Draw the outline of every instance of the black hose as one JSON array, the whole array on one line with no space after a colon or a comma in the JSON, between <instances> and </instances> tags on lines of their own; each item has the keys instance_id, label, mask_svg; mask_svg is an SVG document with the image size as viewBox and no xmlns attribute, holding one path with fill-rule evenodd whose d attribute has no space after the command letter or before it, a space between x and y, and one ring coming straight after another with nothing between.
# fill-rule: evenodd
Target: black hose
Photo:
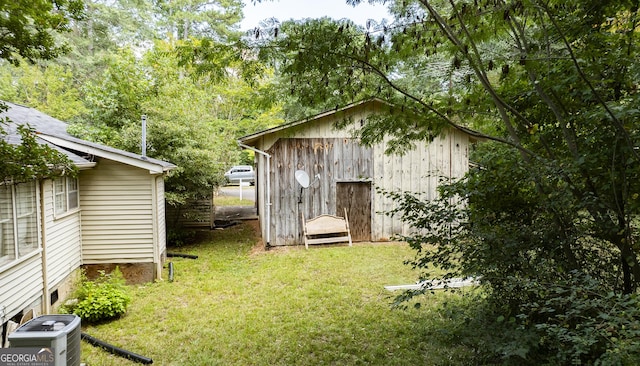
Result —
<instances>
[{"instance_id":1,"label":"black hose","mask_svg":"<svg viewBox=\"0 0 640 366\"><path fill-rule=\"evenodd\" d=\"M178 253L171 253L167 252L167 257L179 257L193 259L198 259L198 257L197 255Z\"/></svg>"},{"instance_id":2,"label":"black hose","mask_svg":"<svg viewBox=\"0 0 640 366\"><path fill-rule=\"evenodd\" d=\"M169 277L169 282L173 282L174 278L174 267L173 262L169 262L168 264L169 270L168 279Z\"/></svg>"},{"instance_id":3,"label":"black hose","mask_svg":"<svg viewBox=\"0 0 640 366\"><path fill-rule=\"evenodd\" d=\"M81 338L90 344L94 346L102 348L111 353L142 364L152 364L153 360L150 358L136 354L132 352L122 349L99 340L85 333L81 333Z\"/></svg>"}]
</instances>

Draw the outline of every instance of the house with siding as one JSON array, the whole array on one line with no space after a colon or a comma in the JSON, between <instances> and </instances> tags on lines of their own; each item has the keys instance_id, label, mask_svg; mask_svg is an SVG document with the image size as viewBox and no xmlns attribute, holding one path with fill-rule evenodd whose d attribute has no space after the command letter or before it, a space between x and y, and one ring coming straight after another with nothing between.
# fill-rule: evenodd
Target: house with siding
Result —
<instances>
[{"instance_id":1,"label":"house with siding","mask_svg":"<svg viewBox=\"0 0 640 366\"><path fill-rule=\"evenodd\" d=\"M118 265L129 282L145 282L160 278L166 254L164 186L164 175L174 168L173 164L75 138L67 134L65 123L31 108L6 102L8 109L0 118L10 118L11 123L4 127L11 142L17 143L16 125L27 124L37 131L39 143L47 144L70 158L80 171L77 177L61 177L15 184L0 183L0 323L4 325L9 320L31 309L39 313L48 313L67 296L74 278L83 267L90 273L101 269L110 270Z\"/></svg>"},{"instance_id":2,"label":"house with siding","mask_svg":"<svg viewBox=\"0 0 640 366\"><path fill-rule=\"evenodd\" d=\"M354 136L353 130L361 128L371 114L379 112L390 106L377 98L355 103L302 120L288 123L243 137L238 140L240 146L253 150L256 154L256 194L262 237L266 247L273 246L298 245L303 243L302 217L308 219L324 214L343 216L346 210L353 241L389 241L396 235L406 235L412 230L398 218L380 214L392 210L395 202L376 190L425 192L428 199L435 198L440 180L462 177L469 169L469 146L479 138L472 131L462 128L448 128L431 142L417 143L415 147L401 156L385 154L385 144L380 143L370 147L364 146ZM301 187L296 180L294 173L299 170L306 172L311 182L308 188ZM336 122L349 121L347 128L336 129Z\"/></svg>"}]
</instances>

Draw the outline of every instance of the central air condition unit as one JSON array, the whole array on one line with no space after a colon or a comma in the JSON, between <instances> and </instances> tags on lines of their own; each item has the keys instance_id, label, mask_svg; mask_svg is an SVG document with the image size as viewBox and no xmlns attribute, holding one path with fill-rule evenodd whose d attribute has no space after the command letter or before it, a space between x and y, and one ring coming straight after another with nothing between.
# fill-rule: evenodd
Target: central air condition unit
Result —
<instances>
[{"instance_id":1,"label":"central air condition unit","mask_svg":"<svg viewBox=\"0 0 640 366\"><path fill-rule=\"evenodd\" d=\"M39 347L52 349L55 355L55 366L80 366L81 342L81 321L79 317L75 315L43 315L29 321L18 328L7 337L10 343L10 348L34 348Z\"/></svg>"}]
</instances>

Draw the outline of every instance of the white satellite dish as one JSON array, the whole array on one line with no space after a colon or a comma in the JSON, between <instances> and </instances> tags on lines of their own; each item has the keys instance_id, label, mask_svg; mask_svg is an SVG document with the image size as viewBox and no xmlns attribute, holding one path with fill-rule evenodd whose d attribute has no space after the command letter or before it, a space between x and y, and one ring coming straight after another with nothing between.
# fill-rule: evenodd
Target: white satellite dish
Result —
<instances>
[{"instance_id":1,"label":"white satellite dish","mask_svg":"<svg viewBox=\"0 0 640 366\"><path fill-rule=\"evenodd\" d=\"M294 174L297 181L302 187L303 188L308 188L310 184L310 180L309 176L305 171L301 170L297 170Z\"/></svg>"}]
</instances>

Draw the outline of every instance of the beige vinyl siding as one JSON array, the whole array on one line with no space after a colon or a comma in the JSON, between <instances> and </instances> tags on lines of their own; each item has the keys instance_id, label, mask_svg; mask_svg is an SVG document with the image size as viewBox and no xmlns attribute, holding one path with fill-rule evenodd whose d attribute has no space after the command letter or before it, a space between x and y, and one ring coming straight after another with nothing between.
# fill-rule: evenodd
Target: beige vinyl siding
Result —
<instances>
[{"instance_id":1,"label":"beige vinyl siding","mask_svg":"<svg viewBox=\"0 0 640 366\"><path fill-rule=\"evenodd\" d=\"M157 203L152 195L155 176L151 175L148 170L141 169L104 159L99 159L95 168L81 173L80 180L80 204L82 211L82 255L84 264L154 262L154 226L153 205Z\"/></svg>"},{"instance_id":2,"label":"beige vinyl siding","mask_svg":"<svg viewBox=\"0 0 640 366\"><path fill-rule=\"evenodd\" d=\"M71 212L58 218L54 217L53 180L47 180L43 183L44 211L44 221L45 233L44 237L47 262L47 277L49 288L48 290L53 289L59 284L68 278L70 274L82 265L81 256L81 218L80 211Z\"/></svg>"},{"instance_id":3,"label":"beige vinyl siding","mask_svg":"<svg viewBox=\"0 0 640 366\"><path fill-rule=\"evenodd\" d=\"M27 257L27 259L12 267L0 273L0 310L3 310L4 318L0 319L3 322L14 316L32 304L41 300L43 284L41 255L37 251L35 254Z\"/></svg>"}]
</instances>

